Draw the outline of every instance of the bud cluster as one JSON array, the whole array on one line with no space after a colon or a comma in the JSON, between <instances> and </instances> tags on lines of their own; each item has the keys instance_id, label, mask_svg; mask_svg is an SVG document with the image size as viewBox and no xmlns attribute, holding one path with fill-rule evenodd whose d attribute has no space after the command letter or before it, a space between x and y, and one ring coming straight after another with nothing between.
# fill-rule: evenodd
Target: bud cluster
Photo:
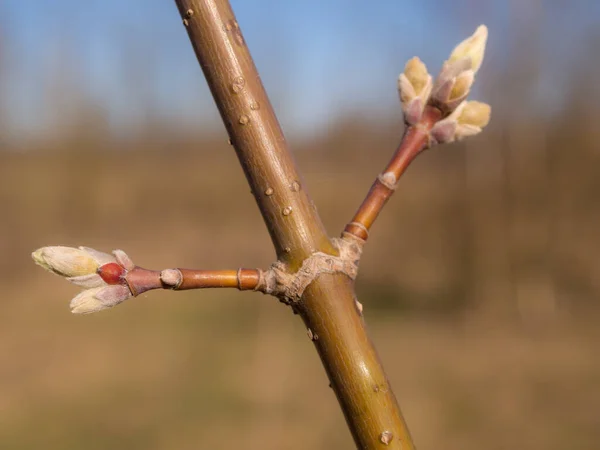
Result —
<instances>
[{"instance_id":1,"label":"bud cluster","mask_svg":"<svg viewBox=\"0 0 600 450\"><path fill-rule=\"evenodd\" d=\"M85 247L74 248L59 246L51 246L41 248L32 253L32 257L37 264L49 271L65 278L72 283L85 289L72 299L70 305L72 313L85 314L96 312L112 307L132 297L133 295L127 283L126 276L135 266L126 253L120 250L115 250L112 255Z\"/></svg>"},{"instance_id":2,"label":"bud cluster","mask_svg":"<svg viewBox=\"0 0 600 450\"><path fill-rule=\"evenodd\" d=\"M443 119L435 125L431 131L432 143L452 142L478 133L489 121L491 110L490 106L483 103L466 101L474 81L475 75L479 69L483 60L488 32L487 27L480 25L472 36L462 42L454 49L449 58L443 65L438 77L434 80L418 57L411 59L406 65L403 73L399 75L398 86L405 120L408 125L417 125L422 118L426 105L430 105L439 109L443 115Z\"/></svg>"}]
</instances>

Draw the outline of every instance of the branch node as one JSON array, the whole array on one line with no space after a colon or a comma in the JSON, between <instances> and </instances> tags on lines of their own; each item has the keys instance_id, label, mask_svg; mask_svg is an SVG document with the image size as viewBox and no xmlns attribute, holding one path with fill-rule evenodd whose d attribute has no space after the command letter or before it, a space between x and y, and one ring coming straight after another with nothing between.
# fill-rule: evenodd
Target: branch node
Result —
<instances>
[{"instance_id":1,"label":"branch node","mask_svg":"<svg viewBox=\"0 0 600 450\"><path fill-rule=\"evenodd\" d=\"M296 273L289 273L286 264L281 261L276 261L267 272L260 272L260 281L255 289L277 297L284 303L291 305L299 302L306 288L323 273L343 273L354 281L358 272L358 267L364 241L351 235L332 239L333 246L339 251L339 256L332 255L321 252L315 252L303 261L302 265Z\"/></svg>"},{"instance_id":2,"label":"branch node","mask_svg":"<svg viewBox=\"0 0 600 450\"><path fill-rule=\"evenodd\" d=\"M380 442L387 446L388 445L390 444L394 437L392 432L385 430L387 431L383 431L379 436L379 438Z\"/></svg>"},{"instance_id":3,"label":"branch node","mask_svg":"<svg viewBox=\"0 0 600 450\"><path fill-rule=\"evenodd\" d=\"M379 174L377 178L378 178L379 182L386 187L391 190L394 191L396 190L398 181L396 175L392 172L387 172Z\"/></svg>"},{"instance_id":4,"label":"branch node","mask_svg":"<svg viewBox=\"0 0 600 450\"><path fill-rule=\"evenodd\" d=\"M239 268L237 271L237 289L241 291L242 289L243 291L242 280L242 268Z\"/></svg>"},{"instance_id":5,"label":"branch node","mask_svg":"<svg viewBox=\"0 0 600 450\"><path fill-rule=\"evenodd\" d=\"M160 272L160 279L163 284L167 287L171 289L178 289L183 281L183 275L179 269L166 269Z\"/></svg>"},{"instance_id":6,"label":"branch node","mask_svg":"<svg viewBox=\"0 0 600 450\"><path fill-rule=\"evenodd\" d=\"M351 221L346 227L346 230L342 233L343 236L350 235L354 236L357 239L363 241L363 242L367 240L369 236L369 230L363 223L355 221ZM361 231L364 236L363 238L360 237L348 231L345 231L348 230L353 231L352 228L356 228Z\"/></svg>"}]
</instances>

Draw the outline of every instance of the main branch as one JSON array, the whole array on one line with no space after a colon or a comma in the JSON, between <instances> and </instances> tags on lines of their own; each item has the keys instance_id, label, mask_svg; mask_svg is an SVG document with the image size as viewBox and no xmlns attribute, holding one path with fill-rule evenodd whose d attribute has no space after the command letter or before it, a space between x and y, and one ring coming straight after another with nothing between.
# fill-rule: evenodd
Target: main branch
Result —
<instances>
[{"instance_id":1,"label":"main branch","mask_svg":"<svg viewBox=\"0 0 600 450\"><path fill-rule=\"evenodd\" d=\"M205 76L269 232L278 257L290 273L297 271L305 259L317 252L335 255L337 251L328 237L296 166L246 45L239 25L227 0L175 0ZM397 403L375 350L367 335L360 311L356 306L353 280L341 273L323 273L305 289L301 298L293 307L301 316L309 330L344 414L357 446L362 449L375 449L385 445L391 448L410 450L413 444Z\"/></svg>"}]
</instances>

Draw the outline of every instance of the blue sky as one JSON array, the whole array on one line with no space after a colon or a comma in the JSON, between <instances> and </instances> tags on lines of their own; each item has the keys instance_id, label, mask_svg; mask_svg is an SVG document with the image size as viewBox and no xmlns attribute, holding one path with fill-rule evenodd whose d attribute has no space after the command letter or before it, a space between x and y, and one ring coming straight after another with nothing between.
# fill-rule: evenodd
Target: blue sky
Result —
<instances>
[{"instance_id":1,"label":"blue sky","mask_svg":"<svg viewBox=\"0 0 600 450\"><path fill-rule=\"evenodd\" d=\"M562 2L523 0L376 0L372 2L353 0L307 0L300 2L269 0L231 0L238 19L267 89L286 130L305 133L319 130L343 114L358 113L374 117L398 110L395 86L396 78L408 58L418 54L435 74L451 48L483 22L490 27L489 49L482 73L501 69L524 42L529 27L537 58L547 69L539 84L540 90L559 103L561 99L552 87L564 77L571 59L580 57L581 42L600 20L600 2L589 0ZM148 116L156 116L184 127L220 126L217 113L172 0L89 0L85 2L70 0L0 0L0 35L3 58L1 96L5 119L14 133L36 133L53 128L61 120L77 114L77 106L82 96L96 104L109 118L112 129L123 131L140 123Z\"/></svg>"}]
</instances>

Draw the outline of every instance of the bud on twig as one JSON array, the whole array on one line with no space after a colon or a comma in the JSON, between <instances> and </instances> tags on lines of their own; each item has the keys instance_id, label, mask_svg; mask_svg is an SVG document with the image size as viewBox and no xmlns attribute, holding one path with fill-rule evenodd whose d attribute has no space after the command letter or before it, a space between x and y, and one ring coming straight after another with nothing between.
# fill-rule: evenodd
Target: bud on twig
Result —
<instances>
[{"instance_id":1,"label":"bud on twig","mask_svg":"<svg viewBox=\"0 0 600 450\"><path fill-rule=\"evenodd\" d=\"M430 135L432 141L430 145L437 143L448 143L478 134L489 122L491 114L491 107L485 103L474 101L463 101L455 110L455 111L446 118L436 123L431 130Z\"/></svg>"},{"instance_id":2,"label":"bud on twig","mask_svg":"<svg viewBox=\"0 0 600 450\"><path fill-rule=\"evenodd\" d=\"M461 102L465 100L469 93L476 73L479 69L483 60L488 32L486 25L480 25L473 35L467 39L463 41L454 49L449 58L444 64L441 71L434 84L431 99L433 104L446 112L451 112L458 107Z\"/></svg>"},{"instance_id":3,"label":"bud on twig","mask_svg":"<svg viewBox=\"0 0 600 450\"><path fill-rule=\"evenodd\" d=\"M420 120L432 89L432 77L427 71L425 64L417 57L413 57L406 65L403 73L399 75L398 84L398 88L404 114L405 120L408 124L416 124Z\"/></svg>"},{"instance_id":4,"label":"bud on twig","mask_svg":"<svg viewBox=\"0 0 600 450\"><path fill-rule=\"evenodd\" d=\"M464 58L470 58L471 62L471 68L474 72L478 71L482 63L485 51L485 47L487 42L488 30L485 25L480 25L472 36L464 40L456 46L447 62L449 63L453 63Z\"/></svg>"},{"instance_id":5,"label":"bud on twig","mask_svg":"<svg viewBox=\"0 0 600 450\"><path fill-rule=\"evenodd\" d=\"M74 298L70 303L71 312L77 314L87 314L97 312L114 306L132 297L132 294L127 286L119 285L107 285L107 286L84 290Z\"/></svg>"},{"instance_id":6,"label":"bud on twig","mask_svg":"<svg viewBox=\"0 0 600 450\"><path fill-rule=\"evenodd\" d=\"M44 247L32 253L32 257L37 264L50 271L58 275L65 277L76 277L94 274L100 265L105 263L114 261L114 257L107 254L83 247L78 248L74 248L59 246L51 246L49 247Z\"/></svg>"},{"instance_id":7,"label":"bud on twig","mask_svg":"<svg viewBox=\"0 0 600 450\"><path fill-rule=\"evenodd\" d=\"M146 269L135 265L126 253L121 250L114 250L112 255L84 247L75 248L63 247L44 247L31 254L35 262L48 270L65 278L72 283L85 288L70 302L71 312L79 314L87 314L110 308L132 297L136 297L145 292L155 289L181 290L211 288L236 288L240 290L264 290L264 272L258 269L216 270L170 269L159 271Z\"/></svg>"},{"instance_id":8,"label":"bud on twig","mask_svg":"<svg viewBox=\"0 0 600 450\"><path fill-rule=\"evenodd\" d=\"M425 148L437 143L447 143L478 134L489 122L491 111L490 106L484 103L466 101L476 74L482 64L488 33L487 27L481 24L474 34L457 45L442 68L434 83L425 65L419 58L415 57L409 60L398 80L398 85L405 121L409 126L427 133L429 141L425 143ZM426 113L426 106L437 112L438 116ZM419 152L413 152L415 156Z\"/></svg>"},{"instance_id":9,"label":"bud on twig","mask_svg":"<svg viewBox=\"0 0 600 450\"><path fill-rule=\"evenodd\" d=\"M65 278L73 284L86 288L72 300L70 305L72 313L91 313L112 307L133 296L125 278L128 271L132 270L135 266L129 257L122 250L115 250L112 255L85 247L74 248L58 246L42 247L31 254L36 263L47 270Z\"/></svg>"}]
</instances>

